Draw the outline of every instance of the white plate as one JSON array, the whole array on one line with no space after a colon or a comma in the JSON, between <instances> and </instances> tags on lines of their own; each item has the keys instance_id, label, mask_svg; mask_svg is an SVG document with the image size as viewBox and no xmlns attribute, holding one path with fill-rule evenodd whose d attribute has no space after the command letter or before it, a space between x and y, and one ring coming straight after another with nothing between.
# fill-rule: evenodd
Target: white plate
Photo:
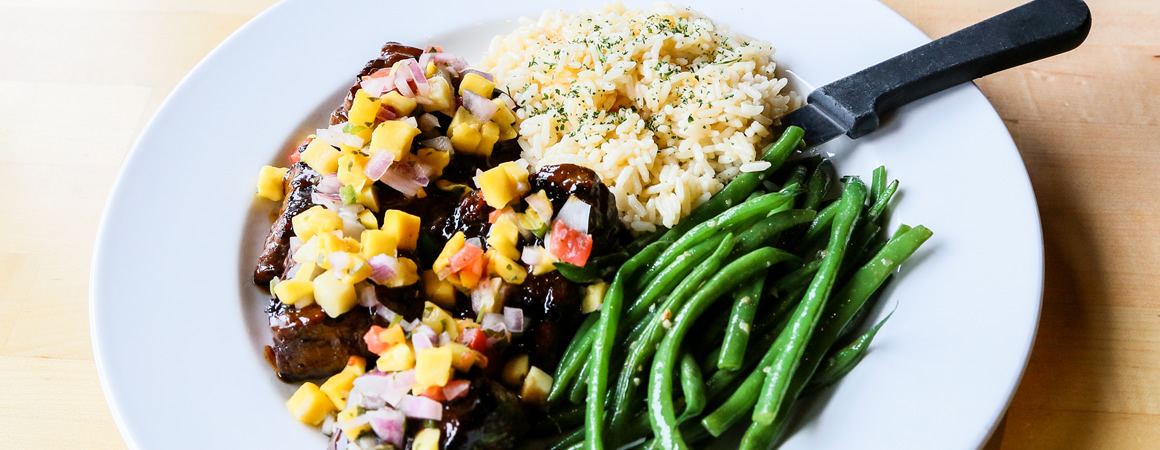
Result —
<instances>
[{"instance_id":1,"label":"white plate","mask_svg":"<svg viewBox=\"0 0 1160 450\"><path fill-rule=\"evenodd\" d=\"M321 125L364 62L388 39L416 45L434 43L477 60L493 35L513 28L519 15L537 16L548 6L572 10L602 2L523 0L502 7L477 1L460 5L374 0L331 2L296 0L277 4L231 36L190 73L159 110L126 161L106 208L94 256L90 295L94 348L103 388L124 438L131 447L152 449L261 448L321 449L325 440L316 431L292 421L283 404L293 388L277 381L261 352L268 338L262 309L266 302L249 280L272 204L253 200L253 184L260 165L273 163L309 131ZM1035 333L1041 296L1042 246L1036 206L1024 167L1003 123L973 84L955 88L903 108L876 133L857 142L833 142L840 172L865 175L882 163L903 186L891 223L925 224L936 233L892 284L885 305L900 304L894 318L882 329L869 356L837 386L810 404L786 448L976 448L985 441L1018 384ZM778 62L817 87L928 41L919 31L881 4L867 0L749 2L742 0L713 0L693 5L719 22L776 45Z\"/></svg>"}]
</instances>

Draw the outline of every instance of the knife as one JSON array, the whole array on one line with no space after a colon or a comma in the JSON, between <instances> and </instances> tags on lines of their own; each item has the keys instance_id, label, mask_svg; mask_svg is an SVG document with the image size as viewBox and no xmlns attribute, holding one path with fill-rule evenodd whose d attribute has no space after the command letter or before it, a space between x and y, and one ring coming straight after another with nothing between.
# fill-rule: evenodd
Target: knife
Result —
<instances>
[{"instance_id":1,"label":"knife","mask_svg":"<svg viewBox=\"0 0 1160 450\"><path fill-rule=\"evenodd\" d=\"M880 115L923 97L983 76L1074 49L1084 41L1091 27L1090 11L1083 0L1035 0L814 90L807 96L807 104L781 118L782 126L795 125L805 129L804 142L808 148L823 144L843 134L854 140L876 130L880 123Z\"/></svg>"}]
</instances>

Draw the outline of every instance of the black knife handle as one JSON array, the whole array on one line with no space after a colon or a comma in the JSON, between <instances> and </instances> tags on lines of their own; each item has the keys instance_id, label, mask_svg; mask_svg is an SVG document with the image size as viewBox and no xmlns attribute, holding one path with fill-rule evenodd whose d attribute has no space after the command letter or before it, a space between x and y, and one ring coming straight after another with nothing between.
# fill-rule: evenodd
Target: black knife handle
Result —
<instances>
[{"instance_id":1,"label":"black knife handle","mask_svg":"<svg viewBox=\"0 0 1160 450\"><path fill-rule=\"evenodd\" d=\"M879 125L879 115L926 96L983 76L1073 49L1085 40L1091 25L1090 11L1083 0L1035 0L817 89L808 96L809 103L818 105L837 116L832 118L848 129L849 138L857 138L876 130Z\"/></svg>"}]
</instances>

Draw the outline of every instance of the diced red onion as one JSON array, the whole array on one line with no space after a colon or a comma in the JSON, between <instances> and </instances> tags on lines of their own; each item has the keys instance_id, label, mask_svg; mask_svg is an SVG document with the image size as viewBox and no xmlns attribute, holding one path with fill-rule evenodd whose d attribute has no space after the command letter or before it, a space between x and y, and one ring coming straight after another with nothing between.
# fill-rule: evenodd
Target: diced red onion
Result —
<instances>
[{"instance_id":1,"label":"diced red onion","mask_svg":"<svg viewBox=\"0 0 1160 450\"><path fill-rule=\"evenodd\" d=\"M443 388L443 395L449 400L454 400L463 396L469 391L470 386L470 382L466 380L455 380L447 383Z\"/></svg>"},{"instance_id":2,"label":"diced red onion","mask_svg":"<svg viewBox=\"0 0 1160 450\"><path fill-rule=\"evenodd\" d=\"M327 436L333 435L335 428L335 415L327 415L320 427L321 433Z\"/></svg>"},{"instance_id":3,"label":"diced red onion","mask_svg":"<svg viewBox=\"0 0 1160 450\"><path fill-rule=\"evenodd\" d=\"M399 408L407 417L419 419L435 420L437 421L442 420L442 404L434 400L420 396L407 395L402 400Z\"/></svg>"},{"instance_id":4,"label":"diced red onion","mask_svg":"<svg viewBox=\"0 0 1160 450\"><path fill-rule=\"evenodd\" d=\"M496 296L497 291L493 285L493 280L491 279L483 278L471 291L471 302L473 311L478 313L484 304L494 304L494 300Z\"/></svg>"},{"instance_id":5,"label":"diced red onion","mask_svg":"<svg viewBox=\"0 0 1160 450\"><path fill-rule=\"evenodd\" d=\"M572 195L558 213L557 220L562 220L567 227L583 234L587 234L588 230L588 225L591 206L583 201Z\"/></svg>"},{"instance_id":6,"label":"diced red onion","mask_svg":"<svg viewBox=\"0 0 1160 450\"><path fill-rule=\"evenodd\" d=\"M416 86L417 94L420 96L425 96L429 93L427 80L423 69L419 67L416 61L411 59L406 60L406 64L410 71L412 78Z\"/></svg>"},{"instance_id":7,"label":"diced red onion","mask_svg":"<svg viewBox=\"0 0 1160 450\"><path fill-rule=\"evenodd\" d=\"M516 108L516 104L509 94L501 91L501 93L498 97L508 108L514 111Z\"/></svg>"},{"instance_id":8,"label":"diced red onion","mask_svg":"<svg viewBox=\"0 0 1160 450\"><path fill-rule=\"evenodd\" d=\"M544 221L546 225L551 222L554 211L551 203L544 195L530 195L524 198L530 207L536 212L540 219Z\"/></svg>"},{"instance_id":9,"label":"diced red onion","mask_svg":"<svg viewBox=\"0 0 1160 450\"><path fill-rule=\"evenodd\" d=\"M498 108L496 104L484 97L469 90L464 90L462 95L463 105L467 110L481 122L488 122L494 115Z\"/></svg>"},{"instance_id":10,"label":"diced red onion","mask_svg":"<svg viewBox=\"0 0 1160 450\"><path fill-rule=\"evenodd\" d=\"M365 142L361 137L349 134L342 131L345 122L334 125L326 129L316 129L316 136L325 142L332 145L338 145L340 144L356 148L362 148Z\"/></svg>"},{"instance_id":11,"label":"diced red onion","mask_svg":"<svg viewBox=\"0 0 1160 450\"><path fill-rule=\"evenodd\" d=\"M337 174L328 174L322 178L316 187L316 191L327 194L338 194L342 186L342 182L338 179Z\"/></svg>"},{"instance_id":12,"label":"diced red onion","mask_svg":"<svg viewBox=\"0 0 1160 450\"><path fill-rule=\"evenodd\" d=\"M375 155L370 158L364 171L365 175L372 180L379 180L385 174L392 164L394 160L394 155L391 151L383 150L379 150Z\"/></svg>"},{"instance_id":13,"label":"diced red onion","mask_svg":"<svg viewBox=\"0 0 1160 450\"><path fill-rule=\"evenodd\" d=\"M360 449L368 449L375 448L380 443L376 437L370 434L365 434L365 433L355 441L355 445Z\"/></svg>"},{"instance_id":14,"label":"diced red onion","mask_svg":"<svg viewBox=\"0 0 1160 450\"><path fill-rule=\"evenodd\" d=\"M503 319L505 325L508 330L515 334L523 333L524 329L524 319L523 310L519 308L508 307L504 307Z\"/></svg>"},{"instance_id":15,"label":"diced red onion","mask_svg":"<svg viewBox=\"0 0 1160 450\"><path fill-rule=\"evenodd\" d=\"M452 342L451 336L448 332L444 332L439 335L439 339L438 344L440 346L444 346Z\"/></svg>"},{"instance_id":16,"label":"diced red onion","mask_svg":"<svg viewBox=\"0 0 1160 450\"><path fill-rule=\"evenodd\" d=\"M420 350L434 348L439 341L439 338L431 327L424 325L420 325L414 329L411 336L413 348L417 351Z\"/></svg>"},{"instance_id":17,"label":"diced red onion","mask_svg":"<svg viewBox=\"0 0 1160 450\"><path fill-rule=\"evenodd\" d=\"M393 409L385 408L373 411L369 411L365 414L369 419L370 426L376 435L384 441L393 445L397 448L402 448L404 441L404 427L406 418L404 414Z\"/></svg>"},{"instance_id":18,"label":"diced red onion","mask_svg":"<svg viewBox=\"0 0 1160 450\"><path fill-rule=\"evenodd\" d=\"M362 232L366 229L359 220L357 215L362 209L361 205L343 205L338 212L340 217L343 221L343 232L345 236L350 237L360 236ZM358 208L353 208L353 206L358 206Z\"/></svg>"},{"instance_id":19,"label":"diced red onion","mask_svg":"<svg viewBox=\"0 0 1160 450\"><path fill-rule=\"evenodd\" d=\"M473 237L465 240L465 245L469 245L478 248L483 248L483 242L481 238L477 237Z\"/></svg>"},{"instance_id":20,"label":"diced red onion","mask_svg":"<svg viewBox=\"0 0 1160 450\"><path fill-rule=\"evenodd\" d=\"M374 286L364 281L356 284L356 293L357 291L360 306L370 308L374 308L380 305Z\"/></svg>"},{"instance_id":21,"label":"diced red onion","mask_svg":"<svg viewBox=\"0 0 1160 450\"><path fill-rule=\"evenodd\" d=\"M542 261L542 253L545 248L538 246L533 246L529 245L522 249L520 261L529 267L539 265Z\"/></svg>"},{"instance_id":22,"label":"diced red onion","mask_svg":"<svg viewBox=\"0 0 1160 450\"><path fill-rule=\"evenodd\" d=\"M330 439L326 448L326 450L345 450L349 444L349 441L341 429L336 428Z\"/></svg>"},{"instance_id":23,"label":"diced red onion","mask_svg":"<svg viewBox=\"0 0 1160 450\"><path fill-rule=\"evenodd\" d=\"M438 52L434 53L429 53L432 61L438 64L446 64L453 68L457 73L461 73L469 68L469 64L463 58L448 52Z\"/></svg>"},{"instance_id":24,"label":"diced red onion","mask_svg":"<svg viewBox=\"0 0 1160 450\"><path fill-rule=\"evenodd\" d=\"M388 322L393 322L397 314L392 310L385 306L380 304L373 306L374 313L384 319Z\"/></svg>"},{"instance_id":25,"label":"diced red onion","mask_svg":"<svg viewBox=\"0 0 1160 450\"><path fill-rule=\"evenodd\" d=\"M425 52L419 57L418 62L418 66L425 71L431 62L435 53Z\"/></svg>"},{"instance_id":26,"label":"diced red onion","mask_svg":"<svg viewBox=\"0 0 1160 450\"><path fill-rule=\"evenodd\" d=\"M302 265L299 263L295 263L286 271L285 276L286 279L289 280L293 279L294 277L301 268Z\"/></svg>"},{"instance_id":27,"label":"diced red onion","mask_svg":"<svg viewBox=\"0 0 1160 450\"><path fill-rule=\"evenodd\" d=\"M413 117L408 116L400 119L399 120L411 126L411 127L418 128L418 124L416 119Z\"/></svg>"},{"instance_id":28,"label":"diced red onion","mask_svg":"<svg viewBox=\"0 0 1160 450\"><path fill-rule=\"evenodd\" d=\"M318 192L312 192L311 199L314 204L323 206L327 209L338 212L337 211L341 208L342 202L341 198L337 195Z\"/></svg>"},{"instance_id":29,"label":"diced red onion","mask_svg":"<svg viewBox=\"0 0 1160 450\"><path fill-rule=\"evenodd\" d=\"M452 152L453 148L450 141L448 137L444 136L439 136L437 137L421 141L421 145L427 147L434 148L438 150L448 152Z\"/></svg>"},{"instance_id":30,"label":"diced red onion","mask_svg":"<svg viewBox=\"0 0 1160 450\"><path fill-rule=\"evenodd\" d=\"M399 263L396 258L385 254L378 254L366 261L372 267L372 272L369 278L375 282L381 285L392 279L398 274L399 268Z\"/></svg>"},{"instance_id":31,"label":"diced red onion","mask_svg":"<svg viewBox=\"0 0 1160 450\"><path fill-rule=\"evenodd\" d=\"M360 83L363 90L369 95L373 97L379 97L389 91L394 89L394 77L382 76L380 77L368 77L363 79ZM390 70L388 69L380 69L383 70Z\"/></svg>"},{"instance_id":32,"label":"diced red onion","mask_svg":"<svg viewBox=\"0 0 1160 450\"><path fill-rule=\"evenodd\" d=\"M431 130L439 126L438 118L433 115L429 113L425 113L419 117L417 121L418 127L422 132L426 132Z\"/></svg>"},{"instance_id":33,"label":"diced red onion","mask_svg":"<svg viewBox=\"0 0 1160 450\"><path fill-rule=\"evenodd\" d=\"M486 332L491 332L492 336L488 336L487 340L489 345L490 346L501 340L507 340L509 330L508 330L504 321L504 315L496 313L485 313L480 327ZM502 337L494 337L495 333L499 333Z\"/></svg>"},{"instance_id":34,"label":"diced red onion","mask_svg":"<svg viewBox=\"0 0 1160 450\"><path fill-rule=\"evenodd\" d=\"M412 388L415 382L414 369L405 371L388 374L384 374L380 372L369 372L359 377L354 380L354 387L360 391L364 399L370 398L377 399L393 406L397 407L402 399Z\"/></svg>"},{"instance_id":35,"label":"diced red onion","mask_svg":"<svg viewBox=\"0 0 1160 450\"><path fill-rule=\"evenodd\" d=\"M414 169L408 164L392 164L391 167L378 179L387 185L409 197L414 197L422 187L429 183L429 179L422 177L418 177Z\"/></svg>"},{"instance_id":36,"label":"diced red onion","mask_svg":"<svg viewBox=\"0 0 1160 450\"><path fill-rule=\"evenodd\" d=\"M410 88L409 83L405 74L407 72L397 71L394 78L394 85L398 92L408 98L413 98L415 95L414 91Z\"/></svg>"},{"instance_id":37,"label":"diced red onion","mask_svg":"<svg viewBox=\"0 0 1160 450\"><path fill-rule=\"evenodd\" d=\"M493 75L489 73L473 69L466 69L461 72L462 75L465 76L470 73L474 73L486 79L491 82L495 81Z\"/></svg>"},{"instance_id":38,"label":"diced red onion","mask_svg":"<svg viewBox=\"0 0 1160 450\"><path fill-rule=\"evenodd\" d=\"M350 268L351 260L349 253L341 251L331 252L327 257L327 259L336 278L342 278L343 272Z\"/></svg>"},{"instance_id":39,"label":"diced red onion","mask_svg":"<svg viewBox=\"0 0 1160 450\"><path fill-rule=\"evenodd\" d=\"M291 236L289 240L289 252L291 255L297 252L297 250L301 247L303 243L301 239L297 236Z\"/></svg>"}]
</instances>

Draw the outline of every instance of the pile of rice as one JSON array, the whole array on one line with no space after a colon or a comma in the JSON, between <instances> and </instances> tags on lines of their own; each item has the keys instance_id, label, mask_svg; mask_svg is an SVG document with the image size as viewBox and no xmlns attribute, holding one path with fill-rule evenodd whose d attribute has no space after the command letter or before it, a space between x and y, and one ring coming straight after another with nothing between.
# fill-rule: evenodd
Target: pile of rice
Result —
<instances>
[{"instance_id":1,"label":"pile of rice","mask_svg":"<svg viewBox=\"0 0 1160 450\"><path fill-rule=\"evenodd\" d=\"M652 11L628 10L616 3L600 9L572 14L548 11L535 21L525 18L513 33L494 38L481 66L496 75L496 84L509 91L520 107L517 114L523 157L538 166L571 162L595 169L616 196L621 219L637 233L654 230L656 225L672 226L742 171L762 170L769 164L758 160L760 150L774 138L768 128L776 119L796 107L799 100L793 93L781 93L787 82L774 76L773 46L733 33L695 11L658 3Z\"/></svg>"}]
</instances>

